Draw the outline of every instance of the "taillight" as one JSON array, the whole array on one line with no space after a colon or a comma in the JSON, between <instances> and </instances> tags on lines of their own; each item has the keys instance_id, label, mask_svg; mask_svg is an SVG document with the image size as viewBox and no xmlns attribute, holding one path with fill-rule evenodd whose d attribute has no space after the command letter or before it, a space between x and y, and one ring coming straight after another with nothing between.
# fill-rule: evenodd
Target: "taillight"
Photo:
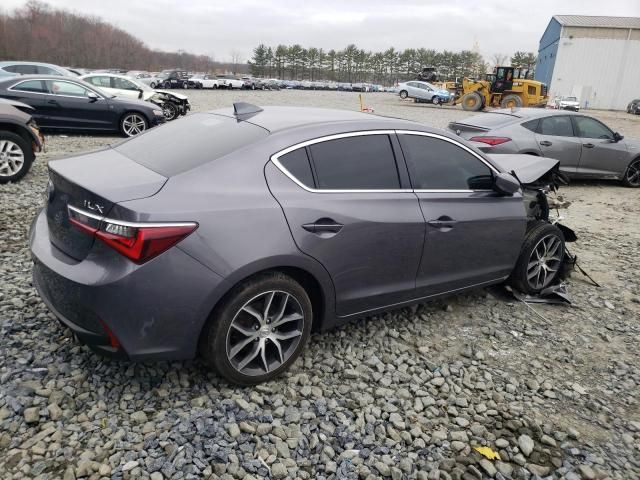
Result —
<instances>
[{"instance_id":1,"label":"taillight","mask_svg":"<svg viewBox=\"0 0 640 480\"><path fill-rule=\"evenodd\" d=\"M511 141L511 139L507 137L485 136L476 136L469 139L471 141L479 142L494 146L499 145Z\"/></svg>"},{"instance_id":2,"label":"taillight","mask_svg":"<svg viewBox=\"0 0 640 480\"><path fill-rule=\"evenodd\" d=\"M136 263L141 264L161 254L182 240L198 228L198 224L193 222L179 223L134 223L104 218L96 222L96 216L83 211L74 207L69 206L69 219L72 225L85 233L94 236L119 253Z\"/></svg>"}]
</instances>

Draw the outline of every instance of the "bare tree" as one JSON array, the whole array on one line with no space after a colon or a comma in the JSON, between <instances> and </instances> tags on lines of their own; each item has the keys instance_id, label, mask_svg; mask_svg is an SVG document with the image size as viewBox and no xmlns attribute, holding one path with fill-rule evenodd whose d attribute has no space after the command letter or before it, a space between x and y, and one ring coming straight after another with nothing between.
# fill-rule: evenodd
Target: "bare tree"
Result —
<instances>
[{"instance_id":1,"label":"bare tree","mask_svg":"<svg viewBox=\"0 0 640 480\"><path fill-rule=\"evenodd\" d=\"M495 53L491 58L494 67L497 66L502 66L506 65L506 60L507 62L508 56L505 54L499 53Z\"/></svg>"},{"instance_id":2,"label":"bare tree","mask_svg":"<svg viewBox=\"0 0 640 480\"><path fill-rule=\"evenodd\" d=\"M238 64L240 64L242 60L241 54L237 49L236 51L235 49L231 51L231 58L233 66L233 71L234 75L237 72L238 68Z\"/></svg>"}]
</instances>

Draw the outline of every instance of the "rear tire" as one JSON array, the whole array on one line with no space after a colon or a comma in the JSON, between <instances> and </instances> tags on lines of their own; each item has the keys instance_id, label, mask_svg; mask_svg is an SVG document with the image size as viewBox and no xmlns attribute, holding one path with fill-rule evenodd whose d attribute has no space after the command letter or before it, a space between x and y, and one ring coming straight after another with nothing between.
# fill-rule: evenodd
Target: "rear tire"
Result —
<instances>
[{"instance_id":1,"label":"rear tire","mask_svg":"<svg viewBox=\"0 0 640 480\"><path fill-rule=\"evenodd\" d=\"M439 105L440 103L440 98L436 96L432 97L432 103L435 105Z\"/></svg>"},{"instance_id":2,"label":"rear tire","mask_svg":"<svg viewBox=\"0 0 640 480\"><path fill-rule=\"evenodd\" d=\"M35 158L33 151L29 142L19 135L15 133L6 131L0 131L0 184L18 181L28 172Z\"/></svg>"},{"instance_id":3,"label":"rear tire","mask_svg":"<svg viewBox=\"0 0 640 480\"><path fill-rule=\"evenodd\" d=\"M623 185L627 187L636 188L640 188L640 158L636 158L630 163L625 172L623 180Z\"/></svg>"},{"instance_id":4,"label":"rear tire","mask_svg":"<svg viewBox=\"0 0 640 480\"><path fill-rule=\"evenodd\" d=\"M519 96L514 94L510 94L502 98L500 104L502 108L521 108L523 104L522 100Z\"/></svg>"},{"instance_id":5,"label":"rear tire","mask_svg":"<svg viewBox=\"0 0 640 480\"><path fill-rule=\"evenodd\" d=\"M461 102L463 110L468 111L478 111L482 109L483 105L483 98L479 93L474 91L475 92L470 92L464 95Z\"/></svg>"},{"instance_id":6,"label":"rear tire","mask_svg":"<svg viewBox=\"0 0 640 480\"><path fill-rule=\"evenodd\" d=\"M276 272L257 275L232 289L212 313L201 334L199 348L205 362L230 382L240 385L253 385L273 379L288 369L301 353L310 335L313 317L311 300L302 286L291 278L281 273Z\"/></svg>"},{"instance_id":7,"label":"rear tire","mask_svg":"<svg viewBox=\"0 0 640 480\"><path fill-rule=\"evenodd\" d=\"M543 221L535 221L528 226L519 256L514 269L508 281L515 289L526 294L536 294L554 283L561 271L564 257L565 243L562 231L556 226Z\"/></svg>"},{"instance_id":8,"label":"rear tire","mask_svg":"<svg viewBox=\"0 0 640 480\"><path fill-rule=\"evenodd\" d=\"M401 99L406 99L408 96L408 92L405 90L403 90L399 92L399 95Z\"/></svg>"}]
</instances>

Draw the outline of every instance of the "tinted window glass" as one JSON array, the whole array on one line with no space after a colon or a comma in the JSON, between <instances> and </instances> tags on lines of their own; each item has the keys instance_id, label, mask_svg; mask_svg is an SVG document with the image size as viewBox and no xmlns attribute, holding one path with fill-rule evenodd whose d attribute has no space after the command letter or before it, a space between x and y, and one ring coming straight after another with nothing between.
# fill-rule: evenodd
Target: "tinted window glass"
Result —
<instances>
[{"instance_id":1,"label":"tinted window glass","mask_svg":"<svg viewBox=\"0 0 640 480\"><path fill-rule=\"evenodd\" d=\"M2 69L8 72L15 73L16 73L16 65L10 65L2 67Z\"/></svg>"},{"instance_id":2,"label":"tinted window glass","mask_svg":"<svg viewBox=\"0 0 640 480\"><path fill-rule=\"evenodd\" d=\"M59 73L53 69L48 67L42 66L37 66L37 73L43 75L58 75Z\"/></svg>"},{"instance_id":3,"label":"tinted window glass","mask_svg":"<svg viewBox=\"0 0 640 480\"><path fill-rule=\"evenodd\" d=\"M37 72L36 70L36 66L32 65L16 65L15 67L15 71L16 73L28 75L29 74L36 74Z\"/></svg>"},{"instance_id":4,"label":"tinted window glass","mask_svg":"<svg viewBox=\"0 0 640 480\"><path fill-rule=\"evenodd\" d=\"M13 91L14 90L29 92L44 93L48 93L45 86L43 81L37 80L30 80L26 81L20 83L13 87Z\"/></svg>"},{"instance_id":5,"label":"tinted window glass","mask_svg":"<svg viewBox=\"0 0 640 480\"><path fill-rule=\"evenodd\" d=\"M45 81L47 82L50 93L57 95L73 96L78 97L86 97L88 94L88 90L82 86L74 83L64 81L52 80Z\"/></svg>"},{"instance_id":6,"label":"tinted window glass","mask_svg":"<svg viewBox=\"0 0 640 480\"><path fill-rule=\"evenodd\" d=\"M452 189L456 190L481 189L492 189L492 177L491 170L476 157L460 147L447 141L435 138L416 135L405 135L399 135L403 152L407 161L413 186L417 189Z\"/></svg>"},{"instance_id":7,"label":"tinted window glass","mask_svg":"<svg viewBox=\"0 0 640 480\"><path fill-rule=\"evenodd\" d=\"M600 122L588 117L576 116L575 119L578 135L582 138L609 139L613 139L613 134L611 130Z\"/></svg>"},{"instance_id":8,"label":"tinted window glass","mask_svg":"<svg viewBox=\"0 0 640 480\"><path fill-rule=\"evenodd\" d=\"M322 142L310 146L311 156L316 172L318 188L323 189L398 189L400 185L395 159L388 135L365 135L361 136L344 138Z\"/></svg>"},{"instance_id":9,"label":"tinted window glass","mask_svg":"<svg viewBox=\"0 0 640 480\"><path fill-rule=\"evenodd\" d=\"M136 162L164 176L172 176L192 169L223 156L266 137L269 133L265 129L246 122L238 122L234 119L218 115L204 114L191 114L178 121L166 123L162 128L155 128L138 137L134 137L118 145L115 150Z\"/></svg>"},{"instance_id":10,"label":"tinted window glass","mask_svg":"<svg viewBox=\"0 0 640 480\"><path fill-rule=\"evenodd\" d=\"M90 77L86 79L87 82L91 84L99 87L103 87L110 88L111 86L110 82L110 78L106 76L93 76L95 77Z\"/></svg>"},{"instance_id":11,"label":"tinted window glass","mask_svg":"<svg viewBox=\"0 0 640 480\"><path fill-rule=\"evenodd\" d=\"M306 186L311 188L315 187L313 176L308 157L305 148L300 148L279 157L279 161L295 178Z\"/></svg>"},{"instance_id":12,"label":"tinted window glass","mask_svg":"<svg viewBox=\"0 0 640 480\"><path fill-rule=\"evenodd\" d=\"M121 89L126 90L138 90L138 87L133 83L125 79L123 79L116 77L112 77L113 83L113 88Z\"/></svg>"},{"instance_id":13,"label":"tinted window glass","mask_svg":"<svg viewBox=\"0 0 640 480\"><path fill-rule=\"evenodd\" d=\"M570 118L567 116L552 116L540 119L538 130L538 134L556 136L573 137L573 129Z\"/></svg>"},{"instance_id":14,"label":"tinted window glass","mask_svg":"<svg viewBox=\"0 0 640 480\"><path fill-rule=\"evenodd\" d=\"M538 129L539 119L535 119L535 120L528 121L521 124L523 127L535 133Z\"/></svg>"}]
</instances>

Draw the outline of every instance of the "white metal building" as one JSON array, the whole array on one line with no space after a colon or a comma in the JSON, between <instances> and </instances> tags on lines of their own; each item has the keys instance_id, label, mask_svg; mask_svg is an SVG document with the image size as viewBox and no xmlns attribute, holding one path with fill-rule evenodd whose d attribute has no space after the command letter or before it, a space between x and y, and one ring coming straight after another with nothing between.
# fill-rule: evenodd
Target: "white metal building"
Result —
<instances>
[{"instance_id":1,"label":"white metal building","mask_svg":"<svg viewBox=\"0 0 640 480\"><path fill-rule=\"evenodd\" d=\"M621 110L633 99L640 98L640 17L612 17L602 16L556 15L551 20L540 41L535 78L547 84L550 98L560 95L572 95L578 97L583 108L607 109Z\"/></svg>"}]
</instances>

